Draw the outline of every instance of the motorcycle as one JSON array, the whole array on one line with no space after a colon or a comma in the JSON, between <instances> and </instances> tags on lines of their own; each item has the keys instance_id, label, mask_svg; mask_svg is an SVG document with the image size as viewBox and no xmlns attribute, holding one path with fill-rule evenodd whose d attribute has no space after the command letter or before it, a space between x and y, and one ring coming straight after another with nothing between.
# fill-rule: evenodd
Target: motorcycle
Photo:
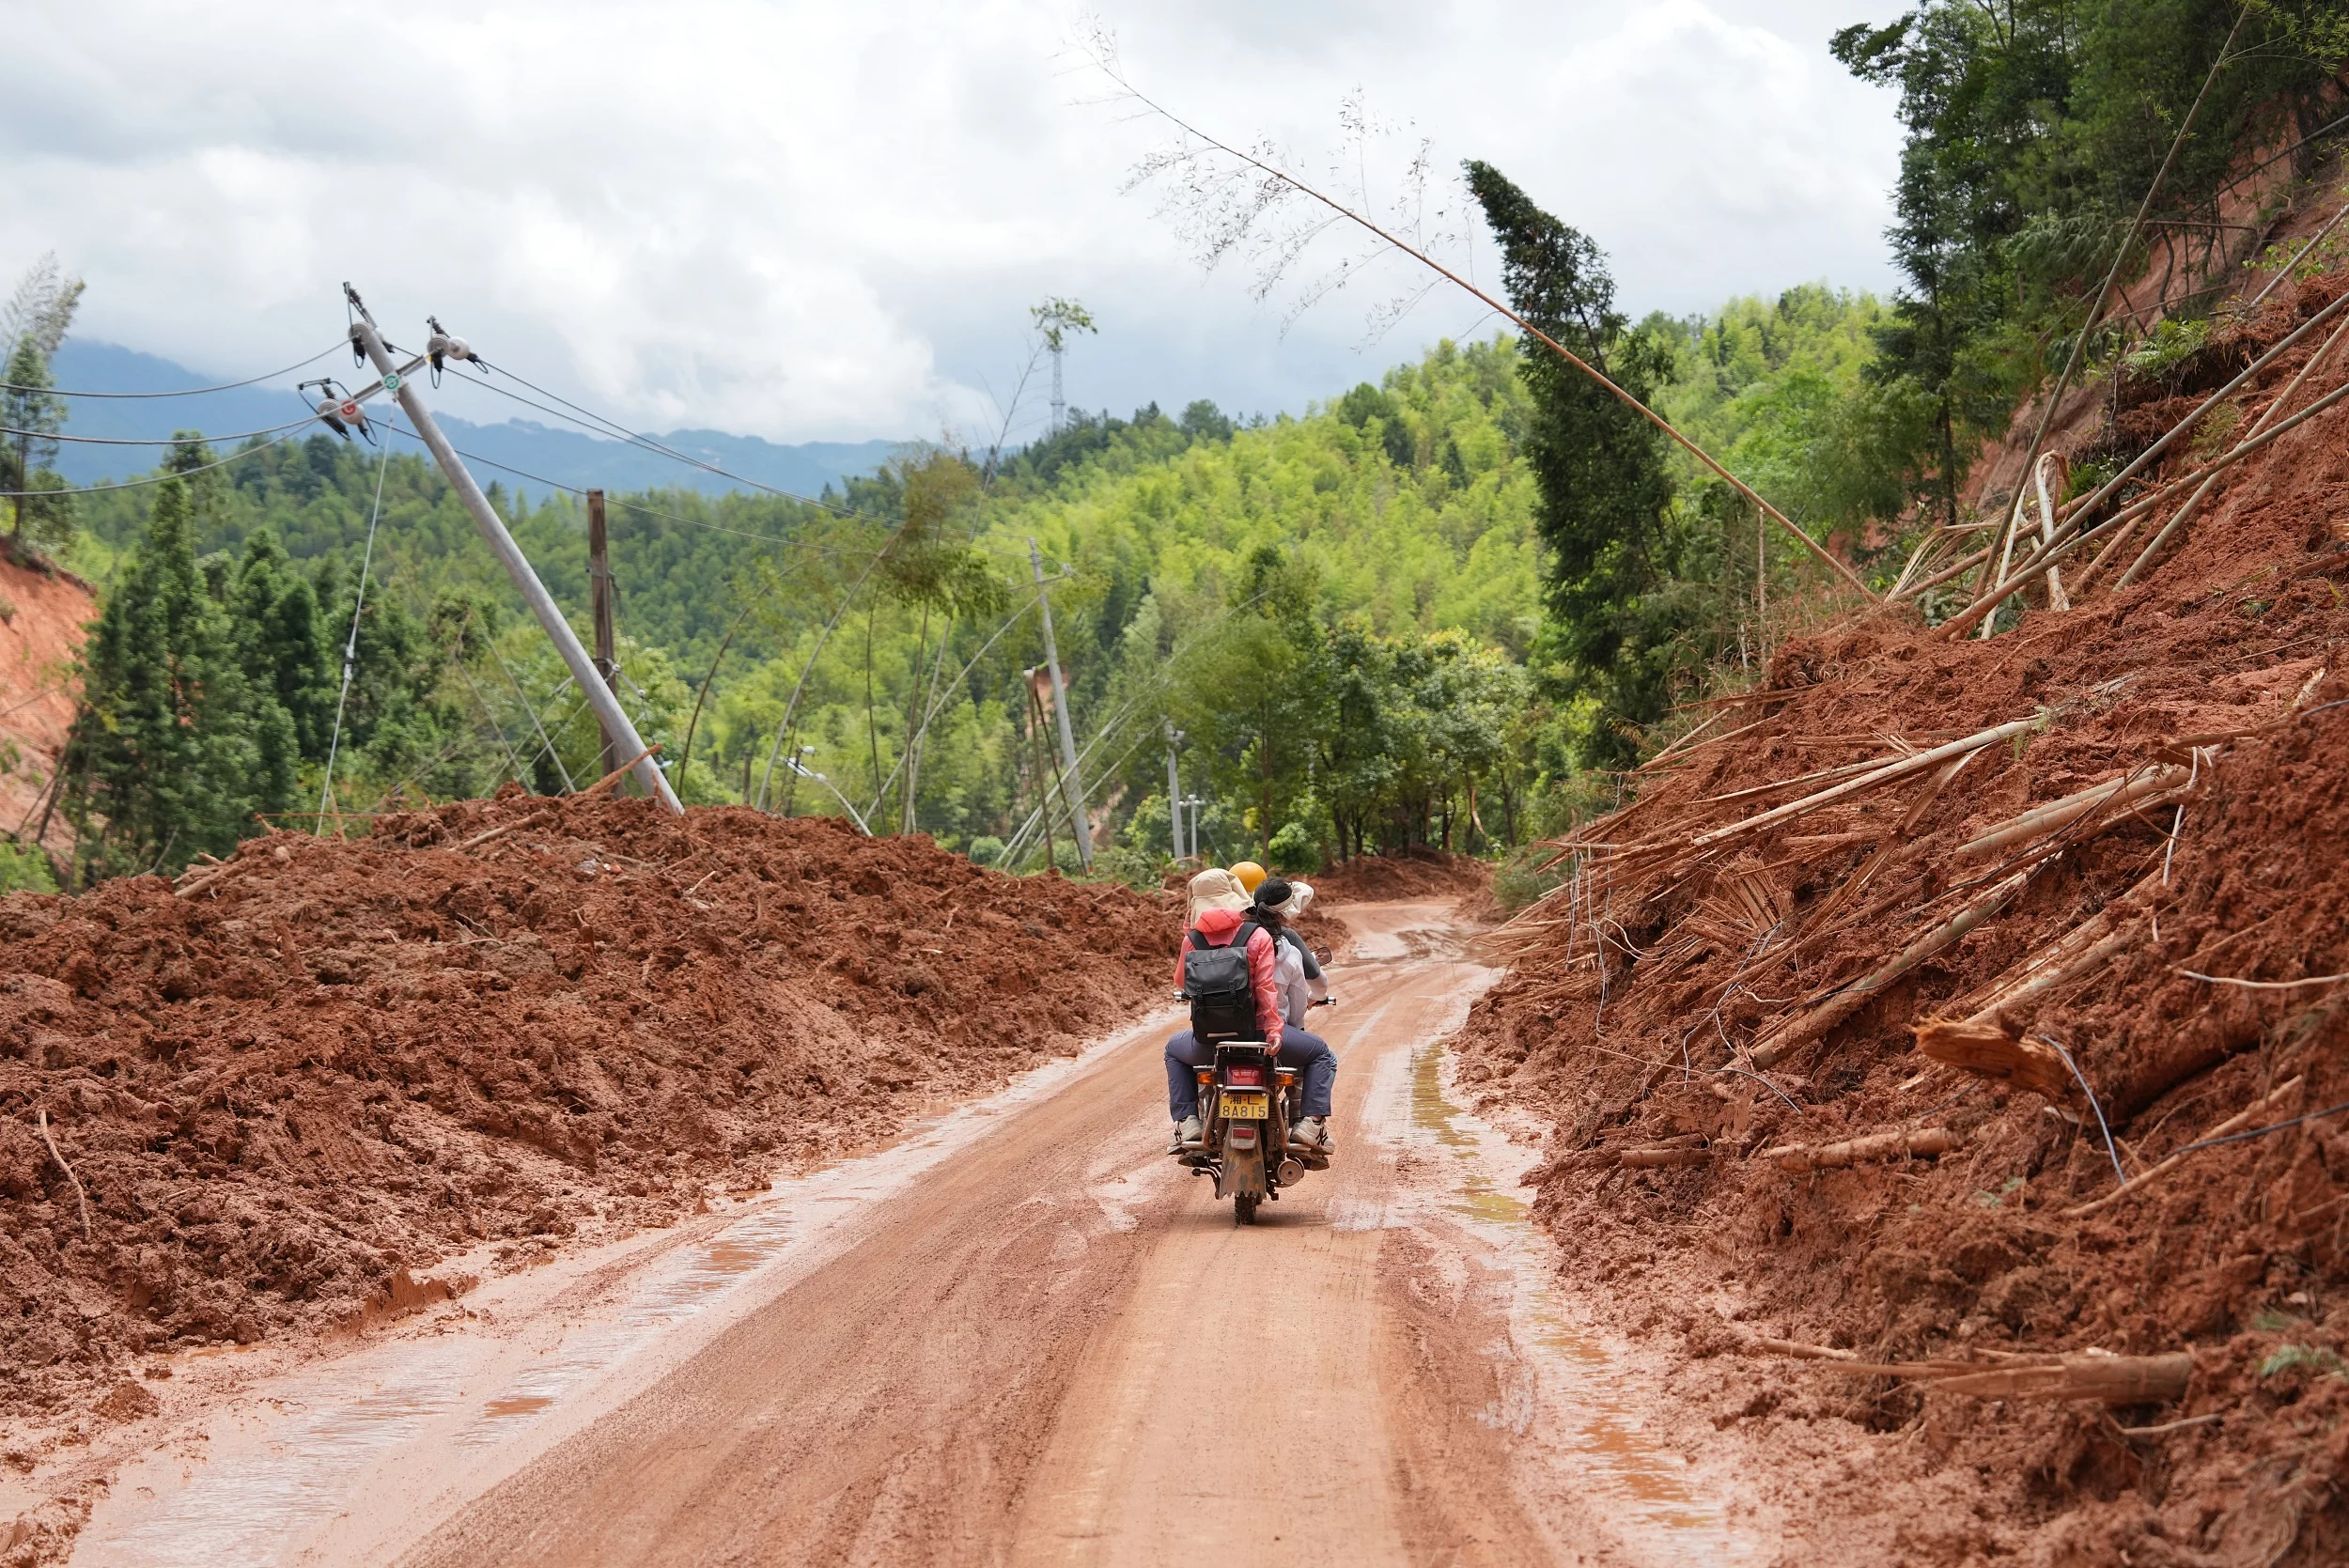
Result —
<instances>
[{"instance_id":1,"label":"motorcycle","mask_svg":"<svg viewBox=\"0 0 2349 1568\"><path fill-rule=\"evenodd\" d=\"M1276 1052L1264 1042L1235 1041L1217 1045L1213 1064L1196 1068L1204 1138L1200 1151L1185 1157L1196 1175L1214 1177L1216 1197L1233 1199L1236 1224L1252 1225L1262 1200L1279 1201L1282 1188L1300 1181L1307 1172L1328 1169L1327 1151L1290 1141L1289 1131L1301 1117L1301 1071L1279 1064ZM1332 995L1309 1003L1314 1007L1336 1005Z\"/></svg>"}]
</instances>

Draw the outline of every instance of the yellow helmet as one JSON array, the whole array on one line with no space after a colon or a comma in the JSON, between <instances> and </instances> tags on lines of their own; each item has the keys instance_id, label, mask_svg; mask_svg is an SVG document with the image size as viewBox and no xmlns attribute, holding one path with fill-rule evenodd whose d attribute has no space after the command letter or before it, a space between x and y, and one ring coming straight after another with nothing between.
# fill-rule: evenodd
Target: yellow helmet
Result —
<instances>
[{"instance_id":1,"label":"yellow helmet","mask_svg":"<svg viewBox=\"0 0 2349 1568\"><path fill-rule=\"evenodd\" d=\"M1229 868L1232 874L1252 896L1262 882L1267 878L1268 873L1262 866L1252 861L1242 861Z\"/></svg>"}]
</instances>

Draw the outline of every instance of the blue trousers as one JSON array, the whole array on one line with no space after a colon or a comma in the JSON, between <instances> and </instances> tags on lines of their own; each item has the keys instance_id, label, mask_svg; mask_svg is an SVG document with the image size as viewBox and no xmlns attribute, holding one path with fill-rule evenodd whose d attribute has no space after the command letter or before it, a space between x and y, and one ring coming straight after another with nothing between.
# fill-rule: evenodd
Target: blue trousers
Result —
<instances>
[{"instance_id":1,"label":"blue trousers","mask_svg":"<svg viewBox=\"0 0 2349 1568\"><path fill-rule=\"evenodd\" d=\"M1330 1114L1337 1060L1330 1047L1319 1036L1294 1027L1283 1027L1277 1060L1281 1065L1302 1070L1302 1115L1325 1119ZM1165 1052L1171 1119L1178 1123L1197 1113L1198 1100L1195 1068L1211 1064L1214 1059L1213 1047L1201 1047L1188 1029L1170 1038Z\"/></svg>"}]
</instances>

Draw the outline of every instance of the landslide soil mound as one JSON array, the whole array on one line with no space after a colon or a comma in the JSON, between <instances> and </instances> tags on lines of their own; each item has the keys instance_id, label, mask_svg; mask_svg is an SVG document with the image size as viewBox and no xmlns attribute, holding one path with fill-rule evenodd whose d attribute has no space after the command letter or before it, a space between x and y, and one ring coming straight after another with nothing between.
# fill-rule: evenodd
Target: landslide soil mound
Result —
<instances>
[{"instance_id":1,"label":"landslide soil mound","mask_svg":"<svg viewBox=\"0 0 2349 1568\"><path fill-rule=\"evenodd\" d=\"M1311 878L1318 893L1332 902L1375 902L1407 900L1471 898L1490 887L1490 865L1475 858L1427 847L1415 847L1397 854L1356 857Z\"/></svg>"},{"instance_id":2,"label":"landslide soil mound","mask_svg":"<svg viewBox=\"0 0 2349 1568\"><path fill-rule=\"evenodd\" d=\"M987 1090L1148 1009L1163 988L1176 922L1164 901L1121 888L1002 877L919 839L868 840L828 819L782 820L732 807L671 817L647 801L536 799L514 793L377 820L371 836L344 842L283 832L250 841L224 866L106 883L78 899L18 894L0 901L0 1401L16 1412L71 1410L120 1377L140 1351L358 1322L464 1287L428 1272L448 1255L499 1241L516 1264L577 1234L609 1235L692 1212L714 1189L763 1187L776 1170L831 1159L887 1140L913 1115ZM40 1110L87 1202L40 1139Z\"/></svg>"},{"instance_id":3,"label":"landslide soil mound","mask_svg":"<svg viewBox=\"0 0 2349 1568\"><path fill-rule=\"evenodd\" d=\"M2337 1563L2349 1547L2349 983L2295 984L2349 969L2349 407L2326 413L2231 472L2180 550L2127 590L2097 584L2067 613L2038 605L1993 640L1943 640L1899 612L1788 644L1717 730L1645 771L1635 803L1573 836L1572 877L1496 938L1516 967L1476 1007L1462 1044L1464 1081L1547 1129L1536 1213L1570 1247L1574 1278L1611 1283L1626 1331L1681 1334L1688 1388L1769 1452L1842 1457L1816 1496L1815 1560ZM1845 1348L1870 1363L2087 1351L2193 1354L2185 1403L2136 1408L1979 1399L1761 1355L1763 1338ZM1937 764L1757 828L1701 839L1880 766L2020 717L2036 724L1976 751L1953 777ZM1929 1129L1952 1136L1951 1153L1802 1172L1773 1151ZM2075 792L2169 766L2179 771L2141 801L2019 830L1984 850L1960 847ZM2012 1081L1921 1054L1919 1027L1967 1018L1974 1048L2033 1064ZM2318 1118L2188 1155L2169 1173L2090 1214L2075 1211L2158 1163L2243 1112L2248 1131ZM2342 287L2327 278L2276 299L2243 334L2272 343ZM2245 394L2244 428L2306 362L2320 332ZM2297 407L2349 378L2346 353L2310 379ZM2092 1106L2047 1044L2066 1047L2097 1098Z\"/></svg>"}]
</instances>

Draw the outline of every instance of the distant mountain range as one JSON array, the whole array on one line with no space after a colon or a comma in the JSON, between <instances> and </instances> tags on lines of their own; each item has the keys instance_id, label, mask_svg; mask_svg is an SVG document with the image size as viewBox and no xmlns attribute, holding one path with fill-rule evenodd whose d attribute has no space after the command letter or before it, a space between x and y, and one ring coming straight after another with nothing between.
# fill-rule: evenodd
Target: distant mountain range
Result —
<instances>
[{"instance_id":1,"label":"distant mountain range","mask_svg":"<svg viewBox=\"0 0 2349 1568\"><path fill-rule=\"evenodd\" d=\"M486 461L475 477L532 489L533 481L487 465L497 464L566 486L623 490L676 486L714 493L751 488L626 442L521 419L485 426L446 413L447 398L433 397L432 411L456 446ZM193 427L214 440L284 424L303 411L291 383L305 373L351 374L347 362L322 362L319 366L287 377L284 384L264 383L194 397L74 398L67 435L161 439ZM663 443L760 484L810 497L849 476L873 473L896 446L894 442L779 443L713 430L687 428L655 436ZM54 359L53 379L61 389L114 393L173 392L231 379L192 371L167 360L114 345L69 338ZM150 471L162 449L86 445L66 442L55 468L70 482L85 485ZM421 453L422 447L403 441L401 448Z\"/></svg>"}]
</instances>

